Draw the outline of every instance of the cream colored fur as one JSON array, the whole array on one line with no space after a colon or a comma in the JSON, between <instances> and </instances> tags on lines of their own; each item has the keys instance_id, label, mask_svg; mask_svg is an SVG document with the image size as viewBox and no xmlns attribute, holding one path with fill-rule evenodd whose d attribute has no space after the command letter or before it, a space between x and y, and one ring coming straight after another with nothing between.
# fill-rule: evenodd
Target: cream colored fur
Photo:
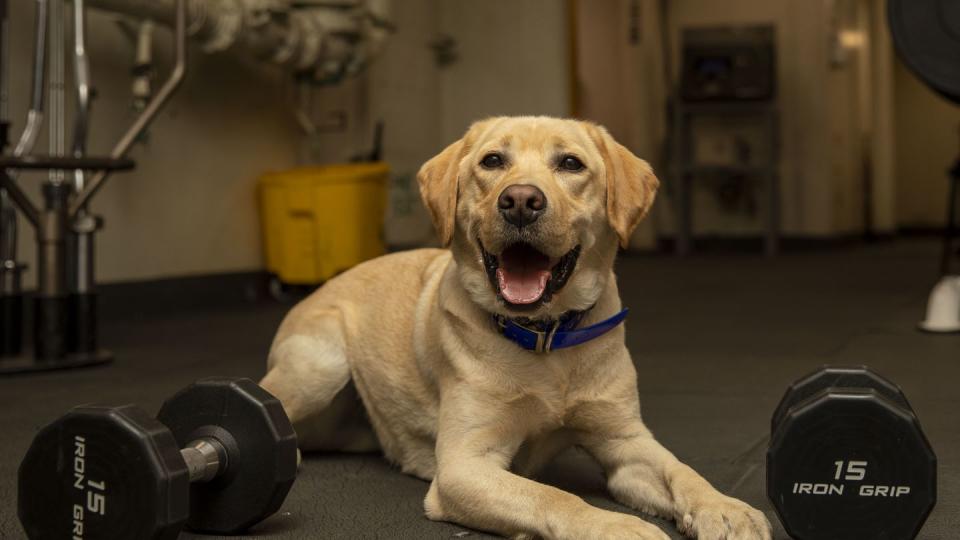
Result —
<instances>
[{"instance_id":1,"label":"cream colored fur","mask_svg":"<svg viewBox=\"0 0 960 540\"><path fill-rule=\"evenodd\" d=\"M294 423L302 449L368 450L378 447L405 472L431 482L424 505L427 517L521 538L669 538L657 527L635 516L595 508L574 495L528 478L558 453L574 444L585 448L606 470L610 492L619 502L646 513L671 518L685 535L710 540L770 539L770 525L761 512L721 493L657 442L641 419L634 364L624 344L624 325L586 344L541 355L526 351L497 333L489 313L545 318L592 306L583 326L607 318L622 309L612 268L618 245L625 245L632 231L652 203L658 183L648 165L613 140L602 128L585 122L539 117L485 119L423 167L419 176L422 194L446 249L425 249L392 254L369 261L331 280L290 312L277 332L262 385L280 399ZM551 300L529 312L516 312L499 299L484 270L478 240L491 253L501 253L514 233L499 215L495 200L504 187L517 183L534 184L548 196L547 210L523 238L556 260L578 243L583 250L571 280ZM484 155L494 150L508 156L506 167L492 171L479 165ZM557 156L574 154L587 168L575 174L556 167Z\"/></svg>"}]
</instances>

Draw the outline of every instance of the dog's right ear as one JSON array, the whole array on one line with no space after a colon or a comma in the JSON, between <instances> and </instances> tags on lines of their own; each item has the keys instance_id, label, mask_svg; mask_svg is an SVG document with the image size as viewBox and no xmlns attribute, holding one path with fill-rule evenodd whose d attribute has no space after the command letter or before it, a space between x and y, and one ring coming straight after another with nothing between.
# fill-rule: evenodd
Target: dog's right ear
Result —
<instances>
[{"instance_id":1,"label":"dog's right ear","mask_svg":"<svg viewBox=\"0 0 960 540\"><path fill-rule=\"evenodd\" d=\"M455 218L459 179L458 180L460 162L462 161L465 143L461 140L450 145L439 154L428 161L422 166L417 175L418 182L422 199L431 216L434 225L442 245L447 248L452 240L455 224Z\"/></svg>"}]
</instances>

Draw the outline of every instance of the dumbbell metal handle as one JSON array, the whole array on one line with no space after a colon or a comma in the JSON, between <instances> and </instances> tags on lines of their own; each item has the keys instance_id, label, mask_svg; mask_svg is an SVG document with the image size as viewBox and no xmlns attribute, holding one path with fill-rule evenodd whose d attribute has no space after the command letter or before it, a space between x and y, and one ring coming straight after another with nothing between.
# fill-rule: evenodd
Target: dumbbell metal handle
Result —
<instances>
[{"instance_id":1,"label":"dumbbell metal handle","mask_svg":"<svg viewBox=\"0 0 960 540\"><path fill-rule=\"evenodd\" d=\"M223 445L216 439L209 437L205 437L193 441L180 451L188 469L190 483L207 482L215 478L226 469L227 454Z\"/></svg>"}]
</instances>

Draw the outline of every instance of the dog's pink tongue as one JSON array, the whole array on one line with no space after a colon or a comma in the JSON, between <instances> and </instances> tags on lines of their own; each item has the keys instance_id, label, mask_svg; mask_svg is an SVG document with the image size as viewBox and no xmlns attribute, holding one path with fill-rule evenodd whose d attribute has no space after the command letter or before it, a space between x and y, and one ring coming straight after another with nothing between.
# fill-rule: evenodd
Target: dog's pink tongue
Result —
<instances>
[{"instance_id":1,"label":"dog's pink tongue","mask_svg":"<svg viewBox=\"0 0 960 540\"><path fill-rule=\"evenodd\" d=\"M501 294L506 301L513 304L530 304L539 300L543 295L551 275L549 258L531 247L523 244L517 244L510 247L501 254L501 263L496 273Z\"/></svg>"},{"instance_id":2,"label":"dog's pink tongue","mask_svg":"<svg viewBox=\"0 0 960 540\"><path fill-rule=\"evenodd\" d=\"M501 294L505 300L513 304L529 304L538 301L545 291L547 283L551 275L550 271L544 270L523 269L519 271L511 271L501 267L497 269L496 273L499 283Z\"/></svg>"}]
</instances>

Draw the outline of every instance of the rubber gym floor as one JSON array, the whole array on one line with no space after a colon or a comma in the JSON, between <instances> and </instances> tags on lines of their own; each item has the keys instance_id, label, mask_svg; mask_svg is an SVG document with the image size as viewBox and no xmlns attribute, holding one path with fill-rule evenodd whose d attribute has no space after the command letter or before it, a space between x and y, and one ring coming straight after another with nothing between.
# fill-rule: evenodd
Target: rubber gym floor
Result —
<instances>
[{"instance_id":1,"label":"rubber gym floor","mask_svg":"<svg viewBox=\"0 0 960 540\"><path fill-rule=\"evenodd\" d=\"M788 383L824 363L870 365L899 384L911 402L938 457L938 504L918 537L930 540L955 538L960 522L960 439L957 382L960 378L960 336L925 335L913 329L924 310L927 293L937 277L938 244L930 240L903 239L867 245L791 253L770 260L756 255L705 254L683 259L666 256L626 255L617 262L623 303L632 309L627 322L627 341L637 363L644 418L659 440L722 490L763 509L775 526L776 538L787 538L765 496L764 463L770 416ZM117 361L108 367L0 379L0 425L4 434L0 462L0 538L24 537L16 517L16 470L36 430L77 404L94 402L112 404L136 402L154 414L164 399L197 378L214 375L261 376L272 335L289 306L267 301L203 306L194 302L188 309L151 311L150 306L139 306L135 314L103 322L103 341L116 352ZM395 471L377 455L308 455L281 511L249 532L255 538L482 538L488 535L452 524L431 522L422 515L422 500L429 485ZM583 453L571 449L541 474L541 480L578 494L597 506L629 512L607 497L601 472ZM680 538L670 523L657 521L673 538Z\"/></svg>"}]
</instances>

